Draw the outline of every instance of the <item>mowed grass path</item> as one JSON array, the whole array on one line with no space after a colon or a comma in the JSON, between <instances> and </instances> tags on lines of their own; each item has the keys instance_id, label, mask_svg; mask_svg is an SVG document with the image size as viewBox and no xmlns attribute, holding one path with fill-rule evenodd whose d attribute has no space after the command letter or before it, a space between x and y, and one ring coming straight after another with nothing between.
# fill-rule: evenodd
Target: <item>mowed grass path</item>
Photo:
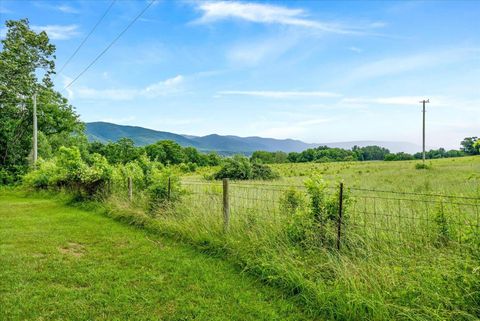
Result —
<instances>
[{"instance_id":1,"label":"mowed grass path","mask_svg":"<svg viewBox=\"0 0 480 321\"><path fill-rule=\"evenodd\" d=\"M100 214L68 207L53 199L25 198L14 192L0 190L0 320L296 320L309 319L288 299L283 297L280 292L264 285L242 273L225 261L206 255L186 246L119 223Z\"/></svg>"}]
</instances>

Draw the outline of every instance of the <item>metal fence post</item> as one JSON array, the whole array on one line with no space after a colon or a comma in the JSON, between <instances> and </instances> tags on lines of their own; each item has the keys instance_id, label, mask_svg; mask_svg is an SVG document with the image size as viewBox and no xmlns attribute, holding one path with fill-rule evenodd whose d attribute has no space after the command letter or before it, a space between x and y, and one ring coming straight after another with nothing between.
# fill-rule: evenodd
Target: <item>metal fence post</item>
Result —
<instances>
[{"instance_id":1,"label":"metal fence post","mask_svg":"<svg viewBox=\"0 0 480 321\"><path fill-rule=\"evenodd\" d=\"M131 203L133 200L133 182L131 177L128 177L128 198Z\"/></svg>"},{"instance_id":2,"label":"metal fence post","mask_svg":"<svg viewBox=\"0 0 480 321\"><path fill-rule=\"evenodd\" d=\"M167 200L170 201L171 197L171 177L168 177L167 193Z\"/></svg>"},{"instance_id":3,"label":"metal fence post","mask_svg":"<svg viewBox=\"0 0 480 321\"><path fill-rule=\"evenodd\" d=\"M229 182L228 178L224 178L223 181L223 208L224 228L224 232L228 231L229 225L230 216L229 199L229 191L228 186L229 188Z\"/></svg>"},{"instance_id":4,"label":"metal fence post","mask_svg":"<svg viewBox=\"0 0 480 321\"><path fill-rule=\"evenodd\" d=\"M338 214L337 233L337 250L340 250L341 242L341 227L342 223L343 205L343 182L341 182L339 188L339 203Z\"/></svg>"}]
</instances>

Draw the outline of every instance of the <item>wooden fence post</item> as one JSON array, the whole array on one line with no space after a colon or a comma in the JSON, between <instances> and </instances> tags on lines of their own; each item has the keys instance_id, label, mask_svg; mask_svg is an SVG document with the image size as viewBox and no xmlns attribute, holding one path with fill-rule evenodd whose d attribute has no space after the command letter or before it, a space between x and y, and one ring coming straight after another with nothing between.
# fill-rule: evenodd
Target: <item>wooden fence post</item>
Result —
<instances>
[{"instance_id":1,"label":"wooden fence post","mask_svg":"<svg viewBox=\"0 0 480 321\"><path fill-rule=\"evenodd\" d=\"M230 214L229 201L229 192L228 188L229 182L228 178L224 178L223 181L223 208L224 228L224 232L227 232L229 227Z\"/></svg>"},{"instance_id":2,"label":"wooden fence post","mask_svg":"<svg viewBox=\"0 0 480 321\"><path fill-rule=\"evenodd\" d=\"M167 200L170 201L171 197L171 177L168 177L167 195Z\"/></svg>"},{"instance_id":3,"label":"wooden fence post","mask_svg":"<svg viewBox=\"0 0 480 321\"><path fill-rule=\"evenodd\" d=\"M337 232L337 250L340 250L341 242L341 227L342 223L343 205L343 182L341 182L339 188L339 206L338 213Z\"/></svg>"},{"instance_id":4,"label":"wooden fence post","mask_svg":"<svg viewBox=\"0 0 480 321\"><path fill-rule=\"evenodd\" d=\"M128 177L128 197L130 202L134 201L133 200L133 182L131 177Z\"/></svg>"}]
</instances>

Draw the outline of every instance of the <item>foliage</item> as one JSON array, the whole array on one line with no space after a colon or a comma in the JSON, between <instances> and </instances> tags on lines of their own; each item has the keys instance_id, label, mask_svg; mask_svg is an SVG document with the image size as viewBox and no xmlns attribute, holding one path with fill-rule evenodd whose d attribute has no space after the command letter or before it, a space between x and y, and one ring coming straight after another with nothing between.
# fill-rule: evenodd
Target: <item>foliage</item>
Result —
<instances>
[{"instance_id":1,"label":"foliage","mask_svg":"<svg viewBox=\"0 0 480 321\"><path fill-rule=\"evenodd\" d=\"M283 212L290 216L292 216L296 214L298 210L304 209L306 201L304 194L294 188L290 188L284 192L280 199L280 207Z\"/></svg>"},{"instance_id":2,"label":"foliage","mask_svg":"<svg viewBox=\"0 0 480 321\"><path fill-rule=\"evenodd\" d=\"M413 160L414 158L412 155L404 152L398 152L400 153L390 154L386 154L384 160L387 161L398 161L409 160Z\"/></svg>"},{"instance_id":3,"label":"foliage","mask_svg":"<svg viewBox=\"0 0 480 321\"><path fill-rule=\"evenodd\" d=\"M219 179L228 178L236 180L247 180L251 179L256 180L270 180L278 178L278 174L273 171L269 166L262 164L257 163L253 163L247 158L241 155L236 155L231 158L226 159L222 167L214 176L215 179Z\"/></svg>"},{"instance_id":4,"label":"foliage","mask_svg":"<svg viewBox=\"0 0 480 321\"><path fill-rule=\"evenodd\" d=\"M269 164L278 163L284 163L288 162L288 154L284 152L280 151L275 152L259 151L254 151L250 159L252 162L259 163Z\"/></svg>"},{"instance_id":5,"label":"foliage","mask_svg":"<svg viewBox=\"0 0 480 321\"><path fill-rule=\"evenodd\" d=\"M431 169L432 167L432 165L430 164L421 163L417 163L416 162L415 167L417 170L426 169Z\"/></svg>"},{"instance_id":6,"label":"foliage","mask_svg":"<svg viewBox=\"0 0 480 321\"><path fill-rule=\"evenodd\" d=\"M0 142L0 165L4 171L11 172L13 178L20 167L26 169L29 153L32 148L33 116L33 95L37 92L38 128L47 140L51 137L70 133L82 128L78 117L73 108L61 94L53 90L51 75L55 73L55 46L49 42L49 38L45 32L36 33L30 29L28 19L23 19L16 21L10 20L6 21L7 32L5 37L2 41L2 50L0 54ZM37 76L39 70L43 70L43 78L39 80ZM46 152L41 149L40 154Z\"/></svg>"},{"instance_id":7,"label":"foliage","mask_svg":"<svg viewBox=\"0 0 480 321\"><path fill-rule=\"evenodd\" d=\"M382 160L384 160L385 156L391 152L388 149L377 146L367 146L363 147L353 146L352 151L356 154L356 158L360 161Z\"/></svg>"},{"instance_id":8,"label":"foliage","mask_svg":"<svg viewBox=\"0 0 480 321\"><path fill-rule=\"evenodd\" d=\"M39 160L36 169L28 173L24 178L24 184L37 189L56 188L65 188L82 196L91 197L98 195L98 193L107 193L106 188L112 177L112 168L104 157L98 154L93 154L90 159L90 164L87 164L81 157L80 151L75 147L69 148L65 147L61 147L56 157L46 161Z\"/></svg>"},{"instance_id":9,"label":"foliage","mask_svg":"<svg viewBox=\"0 0 480 321\"><path fill-rule=\"evenodd\" d=\"M467 137L461 142L462 150L462 151L469 155L479 155L480 153L480 139L477 137Z\"/></svg>"},{"instance_id":10,"label":"foliage","mask_svg":"<svg viewBox=\"0 0 480 321\"><path fill-rule=\"evenodd\" d=\"M182 188L181 185L179 176L175 175L172 171L167 169L161 172L156 178L154 183L150 186L148 190L149 196L149 207L151 212L156 211L154 210L164 209L177 203L185 192Z\"/></svg>"}]
</instances>

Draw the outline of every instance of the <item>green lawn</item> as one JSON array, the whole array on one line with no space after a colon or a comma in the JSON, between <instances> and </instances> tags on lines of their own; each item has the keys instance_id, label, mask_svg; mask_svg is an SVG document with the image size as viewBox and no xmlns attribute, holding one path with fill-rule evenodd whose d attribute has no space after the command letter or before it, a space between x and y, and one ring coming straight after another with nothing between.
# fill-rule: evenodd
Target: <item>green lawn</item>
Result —
<instances>
[{"instance_id":1,"label":"green lawn","mask_svg":"<svg viewBox=\"0 0 480 321\"><path fill-rule=\"evenodd\" d=\"M0 191L0 320L297 320L308 319L294 304L291 300L283 297L279 291L264 285L239 271L228 263L198 252L191 248L112 220L99 214L68 207L53 199L25 198L17 193L9 191Z\"/></svg>"}]
</instances>

